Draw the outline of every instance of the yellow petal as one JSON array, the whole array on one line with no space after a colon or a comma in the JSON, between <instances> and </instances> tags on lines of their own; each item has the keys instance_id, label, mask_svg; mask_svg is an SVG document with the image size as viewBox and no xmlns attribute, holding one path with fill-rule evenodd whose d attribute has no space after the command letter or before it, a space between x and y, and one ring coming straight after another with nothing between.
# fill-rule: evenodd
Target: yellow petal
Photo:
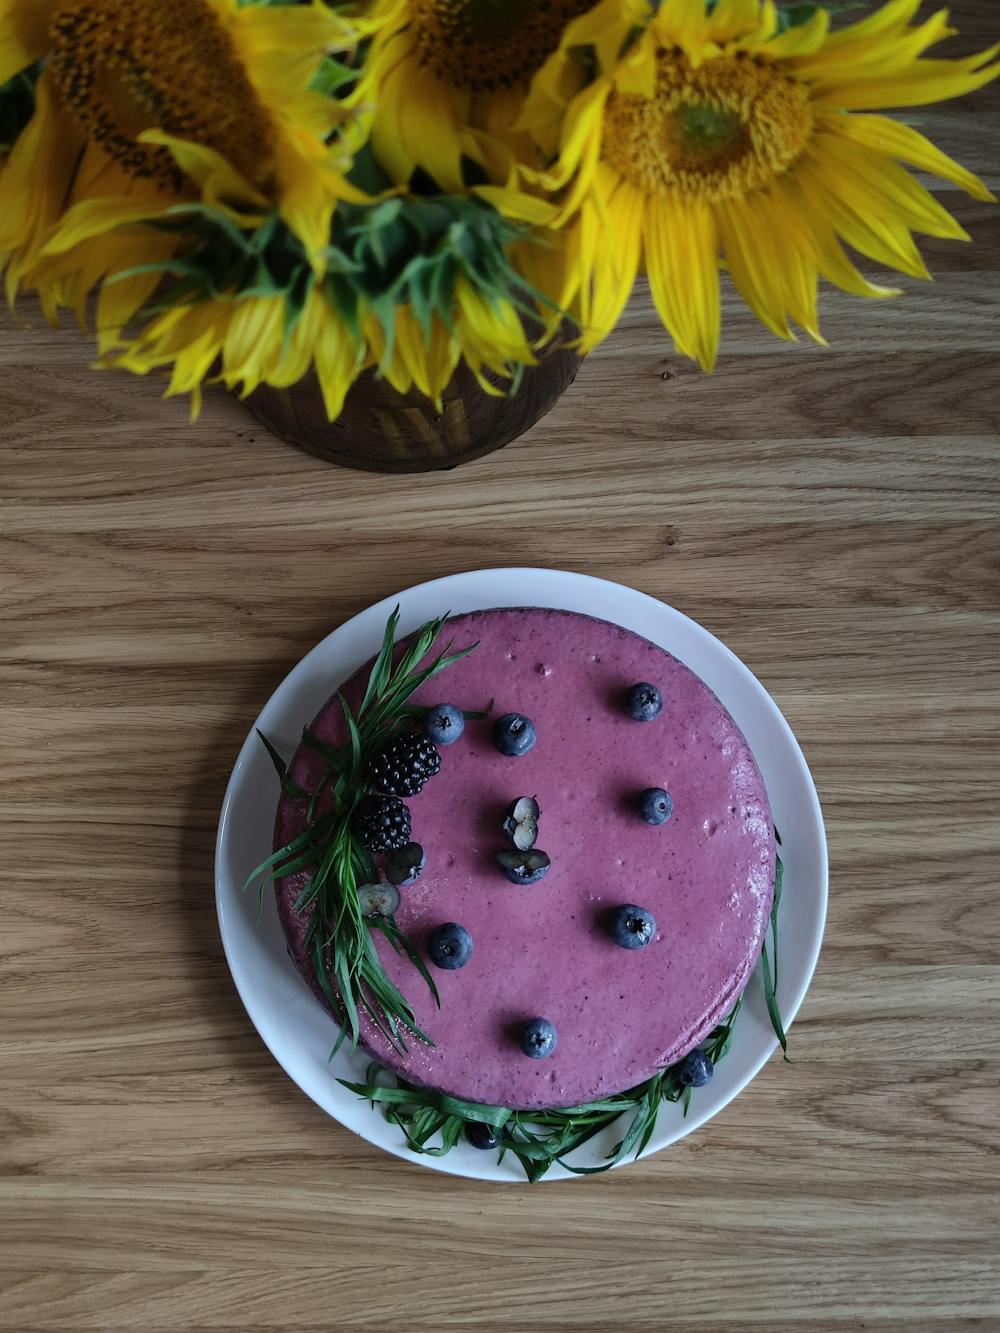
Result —
<instances>
[{"instance_id":1,"label":"yellow petal","mask_svg":"<svg viewBox=\"0 0 1000 1333\"><path fill-rule=\"evenodd\" d=\"M610 71L617 63L624 44L635 30L645 27L648 21L650 7L647 0L602 0L595 7L570 22L564 31L560 47L565 50L581 47L593 47L597 56L599 70ZM701 4L703 0L692 0L696 4ZM673 5L678 0L670 0Z\"/></svg>"},{"instance_id":2,"label":"yellow petal","mask_svg":"<svg viewBox=\"0 0 1000 1333\"><path fill-rule=\"evenodd\" d=\"M903 168L884 155L857 144L853 144L830 134L817 134L813 141L816 153L827 161L836 161L843 178L850 180L873 201L875 211L887 216L894 216L913 230L944 238L968 240L968 234L934 198L930 193Z\"/></svg>"},{"instance_id":3,"label":"yellow petal","mask_svg":"<svg viewBox=\"0 0 1000 1333\"><path fill-rule=\"evenodd\" d=\"M280 168L279 213L290 229L300 239L315 273L322 274L324 267L324 252L330 243L331 225L336 203L336 180L326 178L320 170L301 169L298 159L290 155L284 159Z\"/></svg>"},{"instance_id":4,"label":"yellow petal","mask_svg":"<svg viewBox=\"0 0 1000 1333\"><path fill-rule=\"evenodd\" d=\"M979 178L941 151L917 130L885 116L857 114L847 114L827 117L823 123L835 133L843 136L855 143L875 150L951 182L972 196L986 202L995 202L996 198Z\"/></svg>"},{"instance_id":5,"label":"yellow petal","mask_svg":"<svg viewBox=\"0 0 1000 1333\"><path fill-rule=\"evenodd\" d=\"M29 4L20 0L0 0L0 84L4 83L43 56L50 47L48 29L56 0L30 0Z\"/></svg>"},{"instance_id":6,"label":"yellow petal","mask_svg":"<svg viewBox=\"0 0 1000 1333\"><path fill-rule=\"evenodd\" d=\"M135 316L143 304L150 298L162 279L161 271L152 270L106 281L102 285L97 299L96 326L99 354L104 355L117 340L123 329ZM168 260L178 246L178 239L172 236L151 232L140 237L114 236L114 267L123 274L131 267Z\"/></svg>"},{"instance_id":7,"label":"yellow petal","mask_svg":"<svg viewBox=\"0 0 1000 1333\"><path fill-rule=\"evenodd\" d=\"M555 206L550 202L525 193L523 190L517 190L499 186L486 186L475 187L474 193L492 205L499 212L512 219L529 223L534 226L542 227L551 226L557 216Z\"/></svg>"},{"instance_id":8,"label":"yellow petal","mask_svg":"<svg viewBox=\"0 0 1000 1333\"><path fill-rule=\"evenodd\" d=\"M407 102L407 72L410 64L401 61L385 76L379 88L379 113L373 122L371 139L372 149L377 160L395 183L404 184L409 180L416 168L417 159L409 150L398 128Z\"/></svg>"},{"instance_id":9,"label":"yellow petal","mask_svg":"<svg viewBox=\"0 0 1000 1333\"><path fill-rule=\"evenodd\" d=\"M169 150L180 168L198 187L205 201L214 205L224 205L231 211L235 204L249 216L258 215L267 208L267 200L214 148L175 137L161 130L149 130L137 135L139 142L161 145Z\"/></svg>"},{"instance_id":10,"label":"yellow petal","mask_svg":"<svg viewBox=\"0 0 1000 1333\"><path fill-rule=\"evenodd\" d=\"M408 153L427 170L443 191L461 191L463 187L461 163L462 143L461 129L468 120L468 95L452 89L411 65L407 73L407 97L397 131L405 139Z\"/></svg>"},{"instance_id":11,"label":"yellow petal","mask_svg":"<svg viewBox=\"0 0 1000 1333\"><path fill-rule=\"evenodd\" d=\"M62 110L53 94L51 74L47 70L36 84L36 105L33 117L18 138L5 164L0 170L0 197L4 201L0 213L0 271L7 264L7 295L11 304L22 281L31 281L31 269L38 259L45 241L64 204L67 193L71 190L82 147L82 136L74 121ZM53 290L42 295L47 311L55 311L57 292Z\"/></svg>"},{"instance_id":12,"label":"yellow petal","mask_svg":"<svg viewBox=\"0 0 1000 1333\"><path fill-rule=\"evenodd\" d=\"M181 394L195 393L210 371L219 354L221 339L213 329L209 328L177 354L168 387L163 395L167 398Z\"/></svg>"},{"instance_id":13,"label":"yellow petal","mask_svg":"<svg viewBox=\"0 0 1000 1333\"><path fill-rule=\"evenodd\" d=\"M308 371L313 359L313 350L325 319L335 319L334 313L323 297L318 284L313 284L310 289L302 309L267 376L268 382L276 387L288 387L298 382Z\"/></svg>"},{"instance_id":14,"label":"yellow petal","mask_svg":"<svg viewBox=\"0 0 1000 1333\"><path fill-rule=\"evenodd\" d=\"M916 28L894 30L875 40L858 41L849 47L837 45L832 38L815 54L789 60L785 68L815 83L829 82L835 84L855 78L883 78L915 67L924 51L955 32L947 26L947 11L940 11Z\"/></svg>"},{"instance_id":15,"label":"yellow petal","mask_svg":"<svg viewBox=\"0 0 1000 1333\"><path fill-rule=\"evenodd\" d=\"M356 45L360 30L355 21L315 0L307 4L273 8L262 5L244 7L232 29L236 33L240 45L250 47L257 58L277 54L284 69L286 83L293 66L287 58L292 56L296 62L304 62L308 51L317 62L329 53L350 52Z\"/></svg>"},{"instance_id":16,"label":"yellow petal","mask_svg":"<svg viewBox=\"0 0 1000 1333\"><path fill-rule=\"evenodd\" d=\"M811 210L826 216L839 234L854 248L875 261L921 279L929 279L929 274L906 225L899 222L895 212L884 212L881 200L842 171L828 156L818 160L809 155L801 159L794 174L798 185L809 201Z\"/></svg>"},{"instance_id":17,"label":"yellow petal","mask_svg":"<svg viewBox=\"0 0 1000 1333\"><path fill-rule=\"evenodd\" d=\"M284 303L281 297L244 297L231 302L231 313L223 347L223 373L227 384L231 387L242 382L244 395L252 391L260 381L263 363L273 350L275 340L281 344Z\"/></svg>"},{"instance_id":18,"label":"yellow petal","mask_svg":"<svg viewBox=\"0 0 1000 1333\"><path fill-rule=\"evenodd\" d=\"M616 89L622 94L651 98L655 95L657 68L657 48L651 32L646 31L636 42L617 66L613 76Z\"/></svg>"},{"instance_id":19,"label":"yellow petal","mask_svg":"<svg viewBox=\"0 0 1000 1333\"><path fill-rule=\"evenodd\" d=\"M426 348L423 334L412 312L406 307L400 307L397 313L395 332L396 344L400 357L406 367L409 378L426 397L433 397L427 365Z\"/></svg>"},{"instance_id":20,"label":"yellow petal","mask_svg":"<svg viewBox=\"0 0 1000 1333\"><path fill-rule=\"evenodd\" d=\"M596 254L589 276L592 289L581 345L584 351L589 351L611 332L631 294L642 259L642 235L647 199L643 193L624 180L618 180L611 188L599 219L595 216ZM583 213L596 213L592 206ZM581 260L582 271L588 271ZM608 168L608 178L614 175Z\"/></svg>"},{"instance_id":21,"label":"yellow petal","mask_svg":"<svg viewBox=\"0 0 1000 1333\"><path fill-rule=\"evenodd\" d=\"M746 200L732 199L717 206L716 216L722 247L732 280L743 299L762 323L781 338L794 339L787 321L784 294L783 263L787 239L783 236L784 245L780 251L778 241L760 221L759 213Z\"/></svg>"},{"instance_id":22,"label":"yellow petal","mask_svg":"<svg viewBox=\"0 0 1000 1333\"><path fill-rule=\"evenodd\" d=\"M459 343L448 331L437 317L432 320L430 345L427 350L427 361L430 395L433 399L438 400L450 381L460 358L461 352Z\"/></svg>"},{"instance_id":23,"label":"yellow petal","mask_svg":"<svg viewBox=\"0 0 1000 1333\"><path fill-rule=\"evenodd\" d=\"M702 49L707 45L710 28L710 21L706 12L705 0L670 0L659 9L653 26L667 39L681 46L696 66L702 62Z\"/></svg>"},{"instance_id":24,"label":"yellow petal","mask_svg":"<svg viewBox=\"0 0 1000 1333\"><path fill-rule=\"evenodd\" d=\"M344 399L357 371L357 355L343 327L331 320L323 324L314 351L316 369L328 418L331 422L337 418L342 410Z\"/></svg>"},{"instance_id":25,"label":"yellow petal","mask_svg":"<svg viewBox=\"0 0 1000 1333\"><path fill-rule=\"evenodd\" d=\"M1000 44L965 61L922 60L908 72L859 78L847 78L844 82L817 89L813 96L815 102L845 110L872 110L927 105L964 95L986 85L1000 74L1000 63L990 63L1000 51Z\"/></svg>"},{"instance_id":26,"label":"yellow petal","mask_svg":"<svg viewBox=\"0 0 1000 1333\"><path fill-rule=\"evenodd\" d=\"M606 84L599 89L599 95L590 106L589 113L593 120L589 135L581 133L568 156L561 160L559 169L544 181L549 188L558 188L573 176L572 183L562 200L558 216L551 225L558 227L571 217L592 186L601 161L602 137L599 128L599 119L611 87Z\"/></svg>"},{"instance_id":27,"label":"yellow petal","mask_svg":"<svg viewBox=\"0 0 1000 1333\"><path fill-rule=\"evenodd\" d=\"M830 17L827 11L819 10L805 23L794 26L775 36L761 48L761 55L770 61L789 61L791 57L810 55L822 49L828 40Z\"/></svg>"},{"instance_id":28,"label":"yellow petal","mask_svg":"<svg viewBox=\"0 0 1000 1333\"><path fill-rule=\"evenodd\" d=\"M512 264L529 289L541 293L551 304L539 303L538 315L543 325L543 331L550 336L562 319L562 312L569 308L579 284L579 267L570 261L571 229L560 234L559 245L555 244L550 234L537 232L511 247L510 256Z\"/></svg>"},{"instance_id":29,"label":"yellow petal","mask_svg":"<svg viewBox=\"0 0 1000 1333\"><path fill-rule=\"evenodd\" d=\"M773 193L772 214L784 219L782 230L774 234L782 236L786 244L794 245L819 271L828 281L852 294L871 299L885 299L902 295L900 289L873 284L863 277L847 257L836 235L823 200L818 201L803 189L800 173L790 172L780 179Z\"/></svg>"},{"instance_id":30,"label":"yellow petal","mask_svg":"<svg viewBox=\"0 0 1000 1333\"><path fill-rule=\"evenodd\" d=\"M644 225L644 241L646 262L653 299L659 314L680 352L698 361L707 372L714 367L720 333L720 306L717 233L710 206L701 201L684 201L661 196L649 200Z\"/></svg>"},{"instance_id":31,"label":"yellow petal","mask_svg":"<svg viewBox=\"0 0 1000 1333\"><path fill-rule=\"evenodd\" d=\"M563 178L578 165L589 144L596 138L600 139L600 127L606 101L611 91L611 84L600 79L575 100L567 115L563 126L560 150L560 165L564 173Z\"/></svg>"},{"instance_id":32,"label":"yellow petal","mask_svg":"<svg viewBox=\"0 0 1000 1333\"><path fill-rule=\"evenodd\" d=\"M720 0L710 15L708 30L712 40L721 44L740 36L756 27L760 14L759 0Z\"/></svg>"},{"instance_id":33,"label":"yellow petal","mask_svg":"<svg viewBox=\"0 0 1000 1333\"><path fill-rule=\"evenodd\" d=\"M105 234L119 228L141 223L161 215L165 211L162 204L158 207L154 199L140 195L139 197L114 198L98 197L85 200L73 206L60 221L43 250L44 255L54 255L64 253L92 237Z\"/></svg>"}]
</instances>

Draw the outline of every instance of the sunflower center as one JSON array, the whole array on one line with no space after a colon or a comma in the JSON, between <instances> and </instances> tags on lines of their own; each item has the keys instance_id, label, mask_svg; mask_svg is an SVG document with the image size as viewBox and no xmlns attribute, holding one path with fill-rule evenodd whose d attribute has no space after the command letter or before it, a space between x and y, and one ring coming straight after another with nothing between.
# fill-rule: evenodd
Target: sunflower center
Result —
<instances>
[{"instance_id":1,"label":"sunflower center","mask_svg":"<svg viewBox=\"0 0 1000 1333\"><path fill-rule=\"evenodd\" d=\"M651 98L613 92L608 102L603 143L603 156L624 178L647 194L678 192L716 202L764 187L794 163L812 136L812 116L806 88L770 66L742 57L720 57L694 69L680 53L665 53L659 59L655 91Z\"/></svg>"},{"instance_id":2,"label":"sunflower center","mask_svg":"<svg viewBox=\"0 0 1000 1333\"><path fill-rule=\"evenodd\" d=\"M52 17L53 68L63 100L72 109L88 135L134 177L150 179L179 192L184 180L167 148L135 142L141 131L157 128L179 138L216 149L251 182L266 191L271 176L271 125L229 36L209 0L61 0Z\"/></svg>"},{"instance_id":3,"label":"sunflower center","mask_svg":"<svg viewBox=\"0 0 1000 1333\"><path fill-rule=\"evenodd\" d=\"M532 0L411 0L411 34L420 62L438 78L453 87L471 92L492 92L526 83L558 46L565 24L592 7L594 0L548 0L548 4Z\"/></svg>"}]
</instances>

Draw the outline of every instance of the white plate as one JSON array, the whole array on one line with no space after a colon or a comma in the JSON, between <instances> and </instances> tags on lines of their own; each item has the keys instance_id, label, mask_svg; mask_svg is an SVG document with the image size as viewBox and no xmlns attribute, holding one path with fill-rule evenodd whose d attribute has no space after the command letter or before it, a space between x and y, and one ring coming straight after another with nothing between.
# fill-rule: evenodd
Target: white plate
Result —
<instances>
[{"instance_id":1,"label":"white plate","mask_svg":"<svg viewBox=\"0 0 1000 1333\"><path fill-rule=\"evenodd\" d=\"M236 761L222 808L217 839L216 888L219 923L228 963L249 1016L273 1055L302 1090L341 1124L395 1155L434 1169L471 1178L524 1182L520 1164L510 1154L498 1165L495 1153L478 1151L463 1142L442 1159L414 1154L380 1112L339 1085L338 1076L362 1082L367 1061L362 1051L328 1060L335 1034L331 1018L303 982L287 953L271 891L266 891L259 920L257 893L240 891L248 872L268 855L278 790L273 766L254 732L258 727L287 759L294 752L302 731L335 688L377 651L388 615L398 602L401 607L400 633L408 633L436 615L511 605L530 605L585 612L637 632L673 653L714 689L746 735L764 775L776 823L782 834L783 894L779 916L780 1008L787 1028L801 1004L814 971L824 927L827 896L827 850L819 802L805 759L782 713L757 679L719 640L683 614L636 590L589 576L543 569L497 569L464 573L423 584L374 605L328 635L286 677L263 708ZM694 1092L686 1119L679 1105L663 1103L647 1152L654 1152L688 1134L716 1114L754 1077L777 1046L765 1009L758 969L748 988L731 1049L709 1085ZM575 1165L598 1165L617 1138L613 1129L581 1148L572 1158ZM555 1165L543 1179L557 1179L571 1174Z\"/></svg>"}]
</instances>

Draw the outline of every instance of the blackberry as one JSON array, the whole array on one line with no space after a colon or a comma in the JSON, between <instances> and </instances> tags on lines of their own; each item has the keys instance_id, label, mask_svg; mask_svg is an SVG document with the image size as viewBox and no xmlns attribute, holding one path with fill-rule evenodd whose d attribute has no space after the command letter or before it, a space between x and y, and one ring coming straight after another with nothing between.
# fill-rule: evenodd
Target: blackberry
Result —
<instances>
[{"instance_id":1,"label":"blackberry","mask_svg":"<svg viewBox=\"0 0 1000 1333\"><path fill-rule=\"evenodd\" d=\"M434 744L425 736L417 732L404 732L394 738L369 761L369 773L372 784L378 791L397 796L412 796L417 794L428 779L439 772L441 764L440 754Z\"/></svg>"},{"instance_id":2,"label":"blackberry","mask_svg":"<svg viewBox=\"0 0 1000 1333\"><path fill-rule=\"evenodd\" d=\"M395 852L404 848L410 840L411 826L411 814L409 808L395 796L367 795L361 799L355 809L352 819L353 831L367 849L373 853Z\"/></svg>"}]
</instances>

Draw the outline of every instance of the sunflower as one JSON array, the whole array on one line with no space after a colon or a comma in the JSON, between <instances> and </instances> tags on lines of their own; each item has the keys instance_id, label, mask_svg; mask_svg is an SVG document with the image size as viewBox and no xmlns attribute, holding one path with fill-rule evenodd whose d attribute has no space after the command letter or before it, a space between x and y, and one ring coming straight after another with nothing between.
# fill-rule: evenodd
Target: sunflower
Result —
<instances>
[{"instance_id":1,"label":"sunflower","mask_svg":"<svg viewBox=\"0 0 1000 1333\"><path fill-rule=\"evenodd\" d=\"M631 0L607 0L568 27L560 47L536 78L522 121L554 157L544 183L564 192L561 219L569 228L561 301L575 300L588 349L613 327L644 265L658 312L679 351L712 369L720 333L720 260L743 298L765 325L782 338L794 338L789 319L818 341L817 282L820 275L850 293L877 298L899 294L864 278L844 251L842 241L870 259L914 277L928 277L912 233L967 240L965 231L900 163L931 172L983 200L994 199L983 183L913 129L872 111L943 101L981 87L1000 73L996 48L962 59L925 59L925 51L951 33L944 10L912 27L921 0L892 0L860 22L831 33L826 11L786 31L771 0L664 0L637 31ZM596 63L599 74L582 89L570 74L581 49Z\"/></svg>"},{"instance_id":2,"label":"sunflower","mask_svg":"<svg viewBox=\"0 0 1000 1333\"><path fill-rule=\"evenodd\" d=\"M542 5L533 0L376 0L371 12L378 29L368 58L378 103L371 143L378 161L398 184L408 182L420 167L445 191L460 191L464 186L463 157L478 164L494 183L506 184L521 153L536 157L533 143L527 136L511 134L532 77L558 47L567 22L591 8L595 0L552 0ZM530 221L539 216L514 183L506 205L518 217L527 207Z\"/></svg>"},{"instance_id":3,"label":"sunflower","mask_svg":"<svg viewBox=\"0 0 1000 1333\"><path fill-rule=\"evenodd\" d=\"M328 53L352 48L358 30L318 1L290 8L240 5L239 0L0 0L0 84L40 59L45 65L35 89L35 112L0 169L0 269L6 264L9 299L22 285L37 289L50 318L60 304L73 306L82 320L87 291L109 275L158 263L179 248L178 237L141 224L169 217L177 206L200 202L226 208L245 225L276 211L301 240L316 266L321 267L333 209L341 198L363 198L344 179L353 139L344 132L348 110L311 87ZM102 288L96 313L103 344L107 345L153 291L161 275L154 267Z\"/></svg>"}]
</instances>

